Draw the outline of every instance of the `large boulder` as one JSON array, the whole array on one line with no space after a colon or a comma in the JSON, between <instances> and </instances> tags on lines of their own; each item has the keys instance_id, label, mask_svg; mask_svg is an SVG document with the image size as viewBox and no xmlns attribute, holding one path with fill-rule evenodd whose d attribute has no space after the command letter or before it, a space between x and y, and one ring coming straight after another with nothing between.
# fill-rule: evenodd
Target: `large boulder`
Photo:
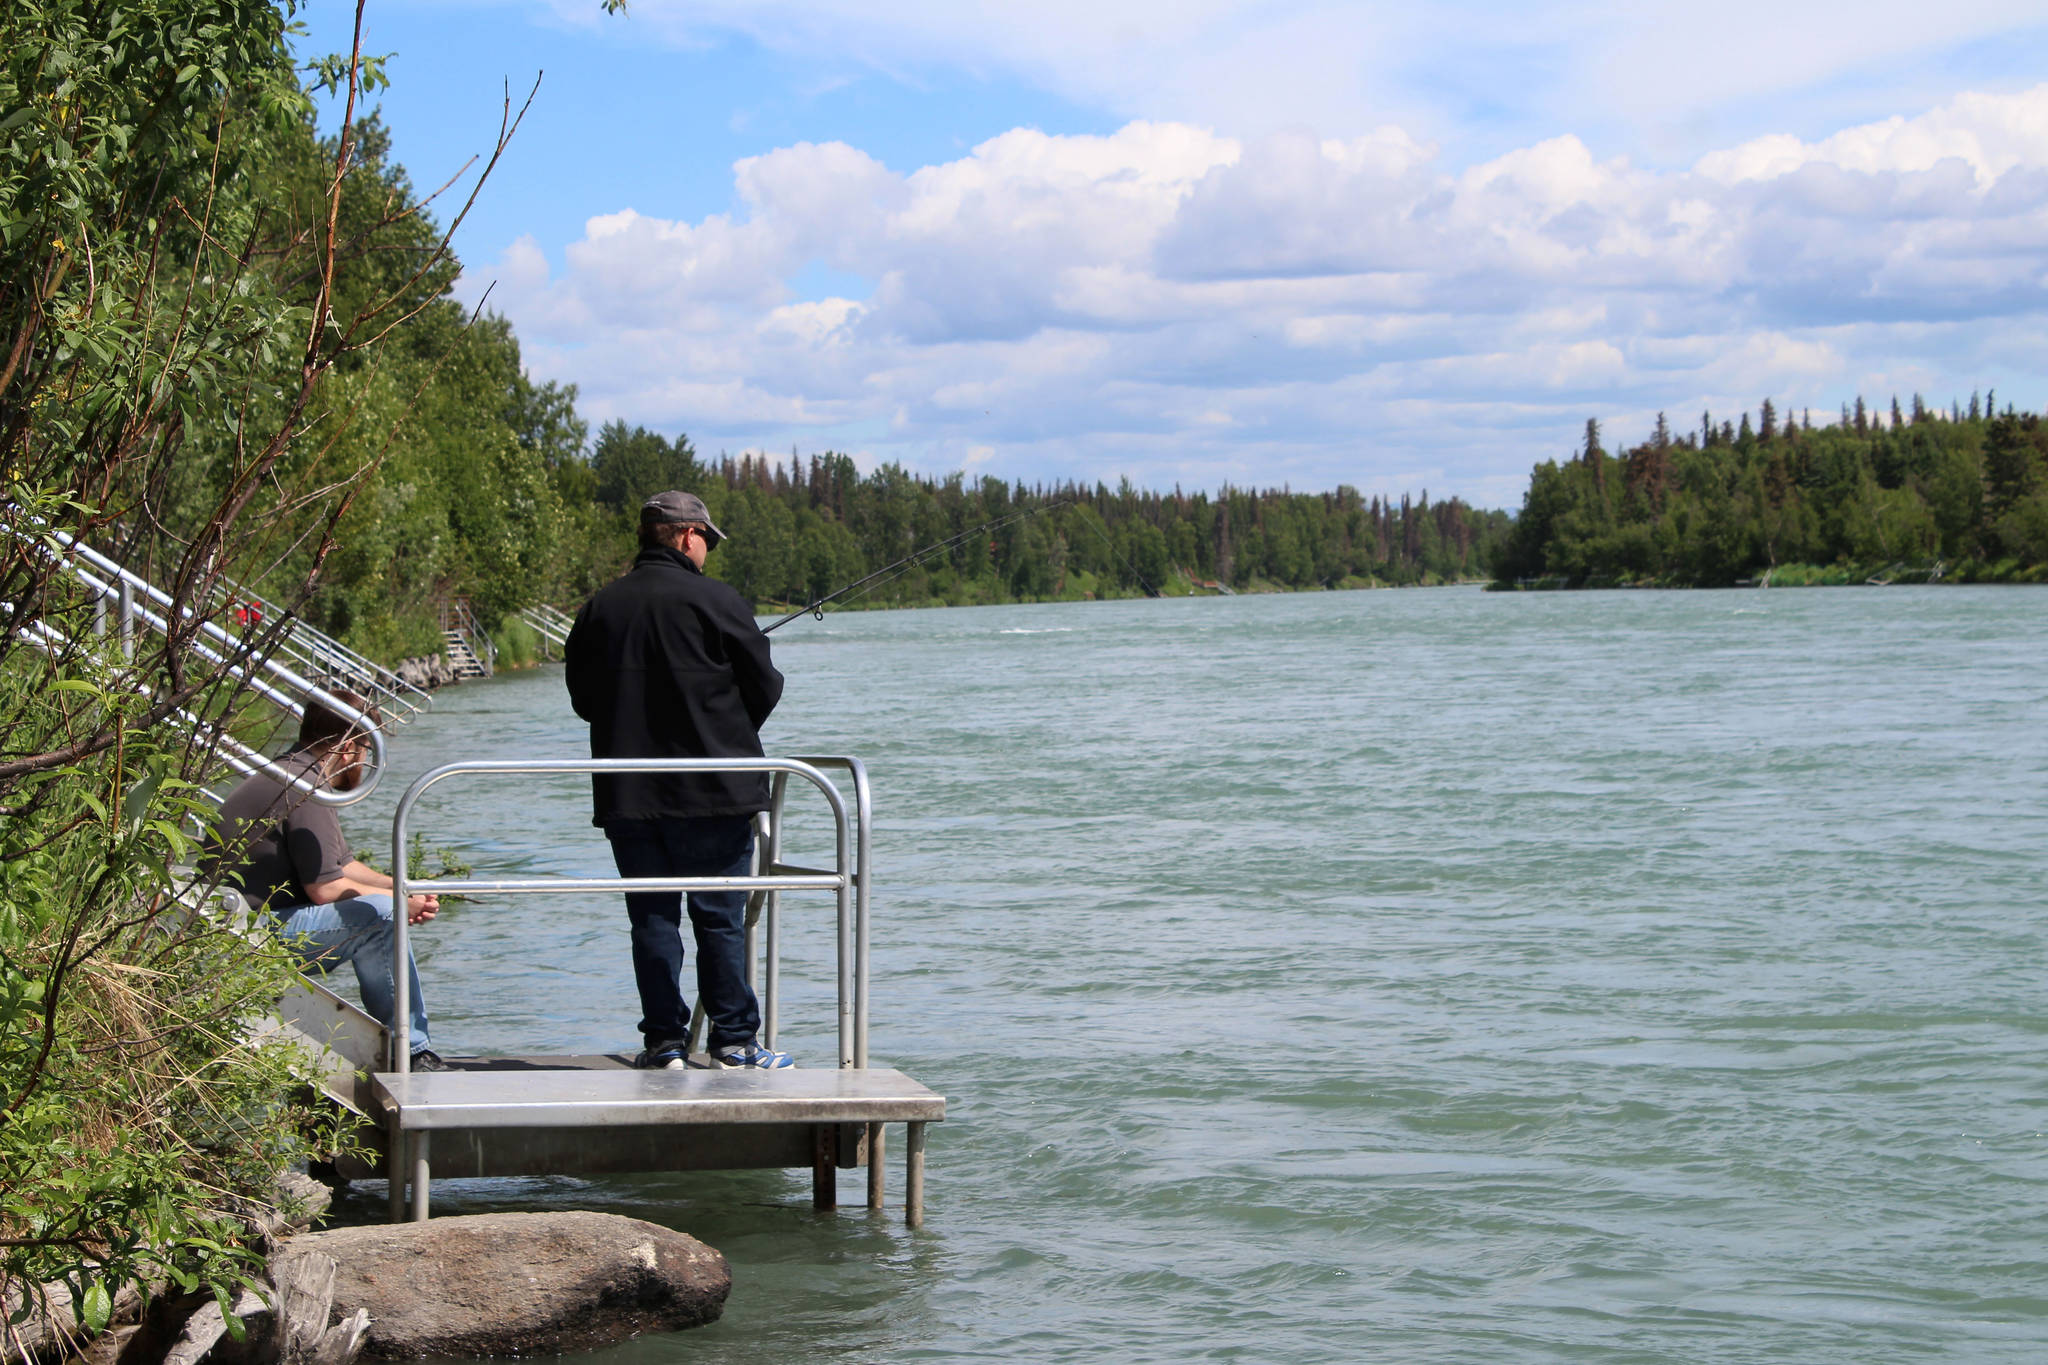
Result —
<instances>
[{"instance_id":1,"label":"large boulder","mask_svg":"<svg viewBox=\"0 0 2048 1365\"><path fill-rule=\"evenodd\" d=\"M434 1219L427 1222L339 1229L292 1238L278 1253L278 1259L317 1253L337 1261L332 1308L337 1319L365 1309L371 1317L365 1354L390 1359L556 1354L605 1346L645 1333L676 1331L717 1320L731 1285L725 1257L690 1236L640 1220L588 1211L540 1214L492 1214Z\"/></svg>"}]
</instances>

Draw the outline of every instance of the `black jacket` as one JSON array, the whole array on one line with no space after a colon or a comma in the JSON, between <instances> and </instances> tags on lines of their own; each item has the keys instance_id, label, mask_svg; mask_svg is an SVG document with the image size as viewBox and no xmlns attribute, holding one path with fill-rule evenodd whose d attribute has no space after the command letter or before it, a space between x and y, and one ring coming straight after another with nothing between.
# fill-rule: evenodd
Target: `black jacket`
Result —
<instances>
[{"instance_id":1,"label":"black jacket","mask_svg":"<svg viewBox=\"0 0 2048 1365\"><path fill-rule=\"evenodd\" d=\"M589 724L592 757L760 757L763 753L758 732L781 696L784 678L770 663L770 646L745 601L730 586L705 576L679 552L660 547L641 550L629 572L600 590L580 610L566 644L566 679L574 711ZM655 817L750 814L768 808L768 781L765 775L602 774L593 776L594 824Z\"/></svg>"}]
</instances>

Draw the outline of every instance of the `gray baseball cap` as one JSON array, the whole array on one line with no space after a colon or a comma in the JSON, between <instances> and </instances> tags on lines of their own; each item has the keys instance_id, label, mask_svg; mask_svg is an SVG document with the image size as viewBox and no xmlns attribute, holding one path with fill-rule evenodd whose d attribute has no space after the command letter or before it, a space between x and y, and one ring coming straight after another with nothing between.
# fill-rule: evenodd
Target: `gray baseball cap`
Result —
<instances>
[{"instance_id":1,"label":"gray baseball cap","mask_svg":"<svg viewBox=\"0 0 2048 1365\"><path fill-rule=\"evenodd\" d=\"M725 534L712 522L704 502L696 495L676 490L659 493L651 497L642 505L639 518L642 525L685 523L702 524L706 529L713 545L725 539Z\"/></svg>"}]
</instances>

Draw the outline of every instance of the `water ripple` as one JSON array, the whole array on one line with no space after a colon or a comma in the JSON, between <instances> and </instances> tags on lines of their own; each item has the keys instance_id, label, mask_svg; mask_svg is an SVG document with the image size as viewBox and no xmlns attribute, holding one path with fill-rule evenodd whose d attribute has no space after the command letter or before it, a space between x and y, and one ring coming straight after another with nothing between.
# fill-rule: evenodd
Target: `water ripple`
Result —
<instances>
[{"instance_id":1,"label":"water ripple","mask_svg":"<svg viewBox=\"0 0 2048 1365\"><path fill-rule=\"evenodd\" d=\"M2006 590L1890 588L1884 591L1496 596L1457 590L850 615L793 624L775 638L791 689L768 734L772 750L863 754L879 807L875 1055L949 1094L952 1118L932 1136L931 1226L919 1236L853 1211L814 1219L801 1180L773 1173L456 1186L450 1208L597 1207L671 1222L727 1251L737 1284L723 1323L607 1353L606 1362L797 1360L1738 1362L2033 1361L2048 1358L2048 1094L2040 1082L2048 734L2048 595ZM598 897L453 907L422 939L439 1040L492 1051L616 1049L630 1041L635 1011L619 909ZM604 869L605 851L575 787L447 795L428 831L491 871ZM580 752L555 673L447 692L395 750L405 769L483 752ZM830 1056L830 911L819 905L792 918L786 1041L813 1063Z\"/></svg>"}]
</instances>

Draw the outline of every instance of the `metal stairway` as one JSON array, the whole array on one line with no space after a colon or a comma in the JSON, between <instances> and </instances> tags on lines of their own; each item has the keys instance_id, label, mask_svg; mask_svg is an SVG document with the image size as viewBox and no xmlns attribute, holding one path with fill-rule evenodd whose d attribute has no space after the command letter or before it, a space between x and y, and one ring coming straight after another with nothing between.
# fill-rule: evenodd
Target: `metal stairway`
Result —
<instances>
[{"instance_id":1,"label":"metal stairway","mask_svg":"<svg viewBox=\"0 0 2048 1365\"><path fill-rule=\"evenodd\" d=\"M487 678L493 676L497 650L465 598L446 598L440 603L440 624L444 647L452 669L458 679Z\"/></svg>"},{"instance_id":2,"label":"metal stairway","mask_svg":"<svg viewBox=\"0 0 2048 1365\"><path fill-rule=\"evenodd\" d=\"M452 629L443 632L445 651L456 676L462 679L491 677L490 670L485 667L462 634Z\"/></svg>"},{"instance_id":3,"label":"metal stairway","mask_svg":"<svg viewBox=\"0 0 2048 1365\"><path fill-rule=\"evenodd\" d=\"M219 610L206 616L178 606L169 594L63 531L49 528L41 551L55 554L66 577L97 601L95 632L111 655L132 657L138 631L167 635L176 623L202 616L189 647L192 667L223 673L290 717L315 701L362 725L370 746L366 779L351 791L309 790L302 775L284 768L219 724L219 718L179 710L166 723L211 744L224 768L241 776L264 772L326 806L352 805L374 792L387 766L383 730L330 692L341 685L366 695L390 722L407 720L430 706L431 695L296 619L273 655L253 653L249 640L265 623L284 618L281 608L236 587L213 599ZM382 1160L382 1129L372 1121L367 1076L387 1058L388 1030L353 1004L311 979L282 996L272 1017L244 1021L251 1039L281 1038L307 1053L326 1099L358 1117L371 1157ZM157 924L162 932L220 931L253 937L266 914L248 908L239 892L212 883L190 866L173 867L170 891L180 910ZM78 642L48 620L29 620L22 630L26 644L54 652L75 648ZM217 793L201 787L201 794L218 802Z\"/></svg>"}]
</instances>

